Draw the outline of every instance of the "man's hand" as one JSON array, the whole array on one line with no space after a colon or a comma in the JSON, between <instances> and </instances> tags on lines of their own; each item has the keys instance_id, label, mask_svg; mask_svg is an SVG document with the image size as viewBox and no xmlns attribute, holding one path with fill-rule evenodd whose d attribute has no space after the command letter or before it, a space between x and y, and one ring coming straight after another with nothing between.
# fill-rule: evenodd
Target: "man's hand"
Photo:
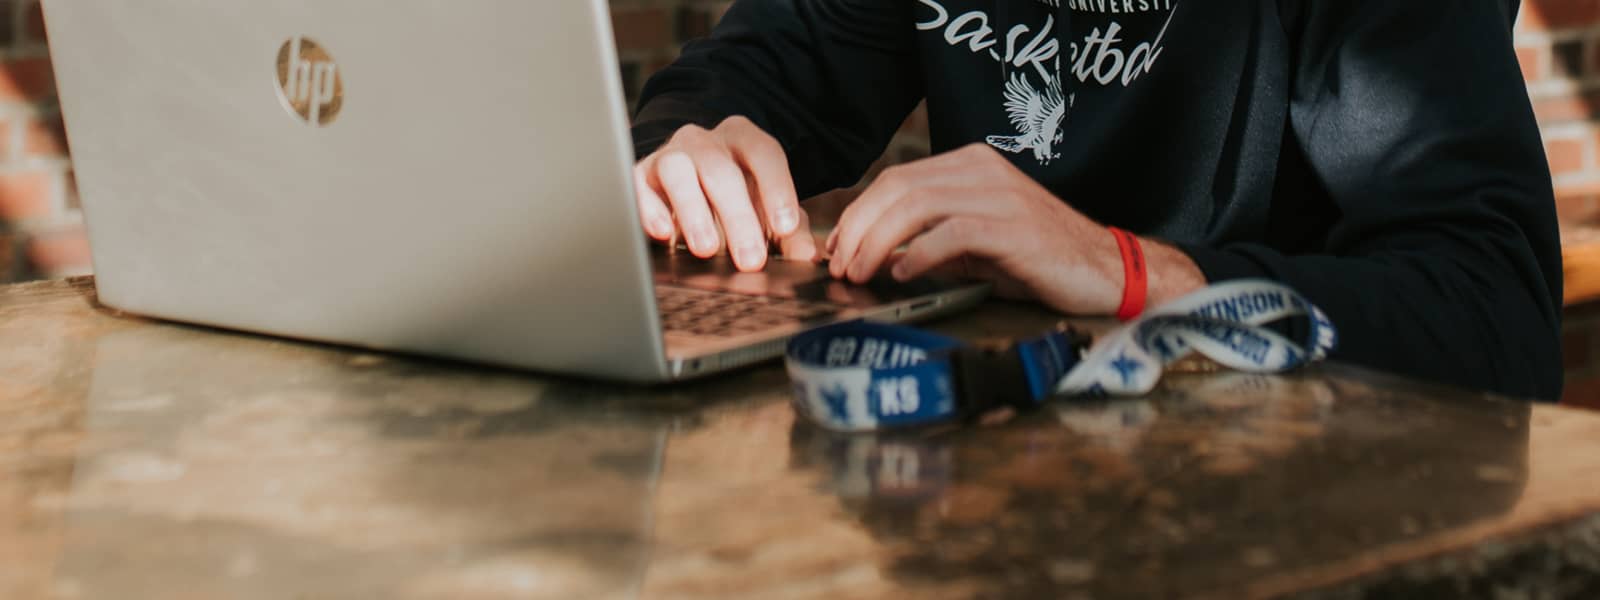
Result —
<instances>
[{"instance_id":1,"label":"man's hand","mask_svg":"<svg viewBox=\"0 0 1600 600\"><path fill-rule=\"evenodd\" d=\"M704 259L715 255L726 245L740 271L758 271L766 265L769 241L778 243L786 259L817 260L817 250L805 213L801 210L785 153L779 143L743 116L727 118L712 131L693 125L682 128L664 145L636 165L635 174L642 225L649 236L666 243L682 236L692 254Z\"/></svg>"},{"instance_id":2,"label":"man's hand","mask_svg":"<svg viewBox=\"0 0 1600 600\"><path fill-rule=\"evenodd\" d=\"M1099 315L1115 313L1121 302L1125 278L1120 251L1112 234L1051 194L986 144L975 144L959 150L886 170L844 213L828 243L832 275L862 284L888 263L896 280L912 279L939 268L991 280L1002 295L1028 297L1070 314ZM1183 253L1166 245L1144 241L1149 277L1149 305L1155 306L1204 286L1205 281L1197 266ZM910 242L903 255L893 256L898 247Z\"/></svg>"}]
</instances>

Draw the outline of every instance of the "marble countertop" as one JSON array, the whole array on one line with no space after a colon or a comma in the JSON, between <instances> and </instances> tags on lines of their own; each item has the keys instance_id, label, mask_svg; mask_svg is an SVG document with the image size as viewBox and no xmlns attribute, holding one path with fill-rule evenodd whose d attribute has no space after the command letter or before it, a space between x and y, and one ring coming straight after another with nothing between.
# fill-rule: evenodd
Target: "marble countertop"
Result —
<instances>
[{"instance_id":1,"label":"marble countertop","mask_svg":"<svg viewBox=\"0 0 1600 600\"><path fill-rule=\"evenodd\" d=\"M0 598L808 598L1459 597L1530 588L1554 597L1599 597L1600 583L1600 415L1455 391L1333 364L1284 378L1183 372L1147 399L1058 404L995 426L887 436L837 436L795 422L781 368L767 366L692 385L638 389L404 358L149 321L97 308L90 279L0 287ZM994 304L936 327L966 337L1016 334L1045 327L1053 317L1024 305Z\"/></svg>"}]
</instances>

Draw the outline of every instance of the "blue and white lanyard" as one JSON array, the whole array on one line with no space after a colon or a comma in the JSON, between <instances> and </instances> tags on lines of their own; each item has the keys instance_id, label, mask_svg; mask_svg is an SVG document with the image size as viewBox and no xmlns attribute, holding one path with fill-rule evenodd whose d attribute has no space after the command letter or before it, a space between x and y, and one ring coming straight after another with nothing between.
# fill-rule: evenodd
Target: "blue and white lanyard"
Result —
<instances>
[{"instance_id":1,"label":"blue and white lanyard","mask_svg":"<svg viewBox=\"0 0 1600 600\"><path fill-rule=\"evenodd\" d=\"M1196 352L1227 368L1254 373L1284 372L1324 358L1338 343L1335 328L1322 311L1290 288L1269 281L1246 280L1214 285L1156 309L1106 335L1086 351L1087 340L1069 331L1056 331L998 352L971 347L957 339L908 327L858 321L822 327L797 336L788 343L787 361L796 411L825 428L840 431L867 431L927 425L960 419L1003 405L1035 405L1053 396L1113 395L1132 396L1150 393L1168 365ZM1310 324L1296 341L1264 326L1269 323L1304 315Z\"/></svg>"}]
</instances>

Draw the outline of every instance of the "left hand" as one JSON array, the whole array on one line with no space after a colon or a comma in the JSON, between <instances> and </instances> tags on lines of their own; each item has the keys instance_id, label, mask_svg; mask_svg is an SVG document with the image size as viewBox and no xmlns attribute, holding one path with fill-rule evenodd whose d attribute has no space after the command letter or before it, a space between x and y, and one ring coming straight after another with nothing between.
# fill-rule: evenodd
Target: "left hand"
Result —
<instances>
[{"instance_id":1,"label":"left hand","mask_svg":"<svg viewBox=\"0 0 1600 600\"><path fill-rule=\"evenodd\" d=\"M1125 278L1121 254L1113 234L1047 191L987 144L974 144L953 152L887 169L843 214L827 244L832 275L863 284L886 265L892 263L892 276L903 281L958 265L957 272L995 282L999 294L1033 298L1068 314L1103 315L1115 313L1121 303ZM1149 276L1148 305L1152 307L1202 287L1206 281L1193 261L1172 246L1143 241ZM892 257L898 247L910 242L903 255Z\"/></svg>"}]
</instances>

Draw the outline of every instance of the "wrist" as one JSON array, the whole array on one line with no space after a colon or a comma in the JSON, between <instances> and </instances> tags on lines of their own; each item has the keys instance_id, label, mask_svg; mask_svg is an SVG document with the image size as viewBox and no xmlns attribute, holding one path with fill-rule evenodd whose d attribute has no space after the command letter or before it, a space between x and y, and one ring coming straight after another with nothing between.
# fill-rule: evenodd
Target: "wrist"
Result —
<instances>
[{"instance_id":1,"label":"wrist","mask_svg":"<svg viewBox=\"0 0 1600 600\"><path fill-rule=\"evenodd\" d=\"M1096 312L1124 317L1123 311L1138 308L1143 312L1190 294L1206 286L1208 282L1196 262L1180 249L1163 241L1130 235L1119 241L1118 229L1107 227L1100 255L1106 257L1100 269L1106 280L1112 283L1112 290L1097 304L1100 308ZM1129 257L1123 246L1134 244L1143 268L1143 281L1129 281L1129 274L1136 270L1128 264ZM1139 290L1130 289L1130 284L1136 287L1142 286L1142 303L1136 302ZM1131 301L1142 306L1128 306Z\"/></svg>"},{"instance_id":2,"label":"wrist","mask_svg":"<svg viewBox=\"0 0 1600 600\"><path fill-rule=\"evenodd\" d=\"M1196 262L1180 249L1162 241L1146 238L1142 240L1145 251L1149 275L1147 302L1148 307L1156 307L1190 294L1206 286L1208 282Z\"/></svg>"},{"instance_id":3,"label":"wrist","mask_svg":"<svg viewBox=\"0 0 1600 600\"><path fill-rule=\"evenodd\" d=\"M1119 320L1130 321L1141 315L1147 308L1149 288L1149 274L1147 261L1142 241L1132 233L1115 227L1107 227L1116 243L1123 274L1120 298L1114 314Z\"/></svg>"}]
</instances>

